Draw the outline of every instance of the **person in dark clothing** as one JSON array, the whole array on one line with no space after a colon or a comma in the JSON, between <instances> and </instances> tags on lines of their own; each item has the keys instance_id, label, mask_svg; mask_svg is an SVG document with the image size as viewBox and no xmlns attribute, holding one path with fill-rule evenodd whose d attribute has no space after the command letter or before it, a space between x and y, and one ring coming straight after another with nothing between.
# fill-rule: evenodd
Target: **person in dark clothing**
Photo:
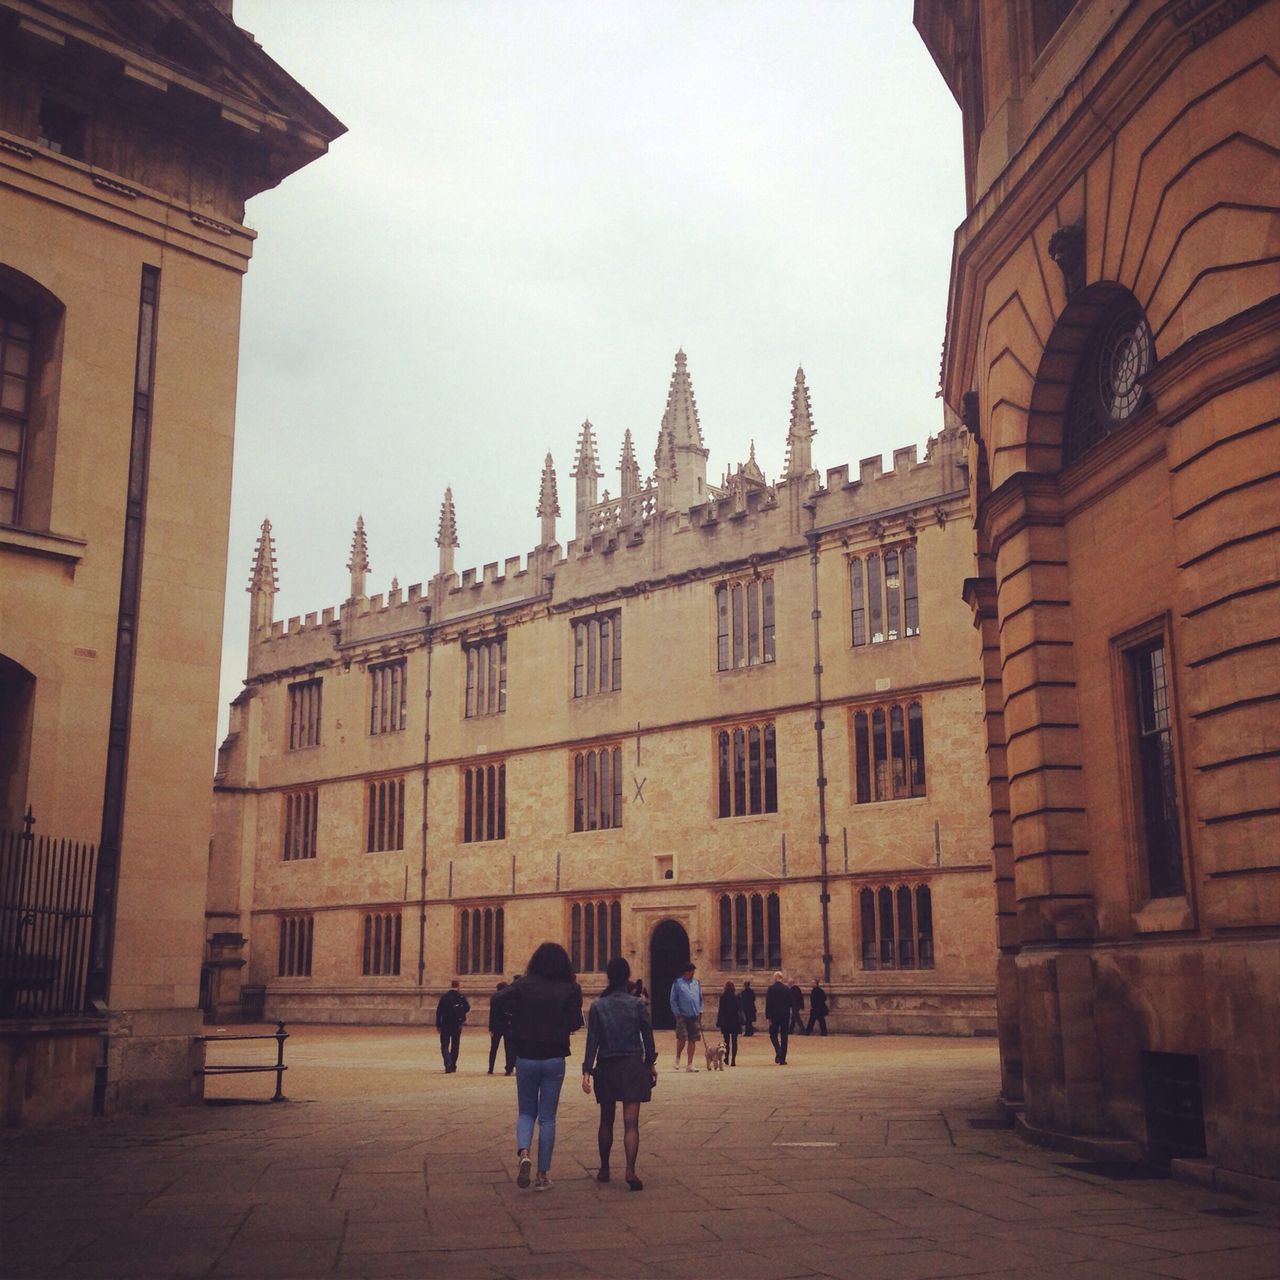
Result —
<instances>
[{"instance_id":1,"label":"person in dark clothing","mask_svg":"<svg viewBox=\"0 0 1280 1280\"><path fill-rule=\"evenodd\" d=\"M538 1132L537 1192L551 1190L548 1174L555 1141L556 1114L565 1072L565 1060L570 1052L570 1035L583 1026L581 988L575 980L569 955L558 943L544 942L534 951L524 975L492 998L502 1017L511 1017L511 1038L516 1056L515 1068L518 1106L516 1133L518 1165L517 1185L524 1189L530 1184L532 1138L536 1121Z\"/></svg>"},{"instance_id":2,"label":"person in dark clothing","mask_svg":"<svg viewBox=\"0 0 1280 1280\"><path fill-rule=\"evenodd\" d=\"M819 978L815 977L809 998L809 1018L804 1034L811 1034L816 1022L820 1027L822 1037L827 1035L826 1017L828 1012L828 1001L826 993L820 984Z\"/></svg>"},{"instance_id":3,"label":"person in dark clothing","mask_svg":"<svg viewBox=\"0 0 1280 1280\"><path fill-rule=\"evenodd\" d=\"M456 1073L460 1046L461 1029L470 1008L469 1003L460 991L460 980L453 979L450 988L440 997L435 1014L435 1025L439 1033L441 1051L445 1073Z\"/></svg>"},{"instance_id":4,"label":"person in dark clothing","mask_svg":"<svg viewBox=\"0 0 1280 1280\"><path fill-rule=\"evenodd\" d=\"M509 1016L504 1016L491 998L488 1020L490 1039L488 1074L493 1074L499 1045L503 1044L504 1054L505 1075L511 1076L514 1070L515 1054L510 1035ZM504 981L497 984L495 994L505 989L509 985Z\"/></svg>"},{"instance_id":5,"label":"person in dark clothing","mask_svg":"<svg viewBox=\"0 0 1280 1280\"><path fill-rule=\"evenodd\" d=\"M653 1087L657 1083L656 1052L648 1006L629 989L630 966L624 957L613 957L606 967L608 984L603 994L592 1004L587 1023L587 1037L583 1063L582 1087L585 1093L594 1092L601 1111L598 1132L600 1166L595 1180L604 1184L611 1180L610 1164L617 1105L622 1103L624 1128L625 1178L629 1191L642 1191L644 1185L636 1173L639 1139L639 1115L641 1104L651 1100Z\"/></svg>"},{"instance_id":6,"label":"person in dark clothing","mask_svg":"<svg viewBox=\"0 0 1280 1280\"><path fill-rule=\"evenodd\" d=\"M736 1055L742 1023L742 1015L741 1006L732 981L727 981L720 997L716 1025L722 1034L725 1048L725 1058L729 1066L736 1066Z\"/></svg>"},{"instance_id":7,"label":"person in dark clothing","mask_svg":"<svg viewBox=\"0 0 1280 1280\"><path fill-rule=\"evenodd\" d=\"M757 1019L757 999L756 994L751 987L750 981L746 980L743 984L739 997L744 1028L743 1034L749 1037L755 1034L754 1025Z\"/></svg>"},{"instance_id":8,"label":"person in dark clothing","mask_svg":"<svg viewBox=\"0 0 1280 1280\"><path fill-rule=\"evenodd\" d=\"M769 1025L769 1036L775 1051L775 1064L786 1065L789 1030L792 1014L792 1004L790 991L785 983L781 972L776 972L772 983L765 993L765 1015Z\"/></svg>"},{"instance_id":9,"label":"person in dark clothing","mask_svg":"<svg viewBox=\"0 0 1280 1280\"><path fill-rule=\"evenodd\" d=\"M797 984L792 984L789 989L789 997L792 1011L789 1032L802 1032L804 1028L803 1013L805 1005L804 995L801 987Z\"/></svg>"}]
</instances>

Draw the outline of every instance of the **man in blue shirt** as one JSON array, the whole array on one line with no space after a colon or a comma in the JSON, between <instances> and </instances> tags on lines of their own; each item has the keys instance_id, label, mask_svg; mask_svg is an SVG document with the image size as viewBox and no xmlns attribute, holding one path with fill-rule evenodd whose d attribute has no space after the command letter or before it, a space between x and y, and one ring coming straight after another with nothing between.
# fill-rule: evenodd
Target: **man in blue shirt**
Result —
<instances>
[{"instance_id":1,"label":"man in blue shirt","mask_svg":"<svg viewBox=\"0 0 1280 1280\"><path fill-rule=\"evenodd\" d=\"M681 1054L687 1042L688 1047L686 1071L693 1072L697 1070L693 1065L695 1045L701 1038L700 1018L702 1011L702 996L699 982L694 976L696 966L691 961L684 966L682 975L673 982L670 993L670 1005L675 1018L676 1049L675 1066L679 1071Z\"/></svg>"}]
</instances>

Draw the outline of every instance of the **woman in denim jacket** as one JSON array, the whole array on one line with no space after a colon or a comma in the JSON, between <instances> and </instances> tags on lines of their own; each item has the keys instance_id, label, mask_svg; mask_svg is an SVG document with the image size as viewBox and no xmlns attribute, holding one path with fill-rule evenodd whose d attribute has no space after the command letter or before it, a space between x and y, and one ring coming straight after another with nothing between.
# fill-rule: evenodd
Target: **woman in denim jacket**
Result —
<instances>
[{"instance_id":1,"label":"woman in denim jacket","mask_svg":"<svg viewBox=\"0 0 1280 1280\"><path fill-rule=\"evenodd\" d=\"M656 1052L649 1010L643 1001L628 993L629 965L626 959L618 956L606 965L607 990L590 1006L582 1083L584 1093L591 1093L593 1081L600 1112L598 1139L600 1162L597 1182L610 1182L610 1160L617 1103L622 1102L624 1126L625 1179L631 1192L644 1189L635 1169L639 1143L639 1114L641 1102L650 1101L652 1088L657 1083Z\"/></svg>"},{"instance_id":2,"label":"woman in denim jacket","mask_svg":"<svg viewBox=\"0 0 1280 1280\"><path fill-rule=\"evenodd\" d=\"M511 1040L514 1047L518 1105L516 1132L518 1164L517 1185L523 1188L530 1186L531 1146L535 1120L538 1128L538 1164L535 1191L548 1191L552 1185L548 1176L554 1144L556 1116L571 1033L582 1027L582 991L574 979L570 958L561 945L546 941L534 951L524 975L491 999L500 1019L510 1016Z\"/></svg>"}]
</instances>

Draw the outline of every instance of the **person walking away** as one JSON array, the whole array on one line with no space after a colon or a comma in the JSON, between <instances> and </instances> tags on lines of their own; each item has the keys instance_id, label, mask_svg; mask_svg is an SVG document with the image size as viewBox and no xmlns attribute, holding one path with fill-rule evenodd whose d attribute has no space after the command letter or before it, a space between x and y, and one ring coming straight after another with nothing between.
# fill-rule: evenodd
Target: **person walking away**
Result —
<instances>
[{"instance_id":1,"label":"person walking away","mask_svg":"<svg viewBox=\"0 0 1280 1280\"><path fill-rule=\"evenodd\" d=\"M786 1065L789 1031L792 1014L791 992L785 983L781 972L775 972L773 982L767 990L765 998L765 1016L769 1026L769 1036L775 1051L775 1064Z\"/></svg>"},{"instance_id":2,"label":"person walking away","mask_svg":"<svg viewBox=\"0 0 1280 1280\"><path fill-rule=\"evenodd\" d=\"M803 1014L805 1005L804 995L801 987L797 984L792 984L789 989L789 994L792 1012L791 1020L789 1028L789 1032L804 1032Z\"/></svg>"},{"instance_id":3,"label":"person walking away","mask_svg":"<svg viewBox=\"0 0 1280 1280\"><path fill-rule=\"evenodd\" d=\"M716 1026L721 1032L724 1042L726 1060L729 1066L736 1066L736 1056L742 1023L742 1013L740 1003L733 981L727 981L720 997Z\"/></svg>"},{"instance_id":4,"label":"person walking away","mask_svg":"<svg viewBox=\"0 0 1280 1280\"><path fill-rule=\"evenodd\" d=\"M757 996L747 979L743 984L740 996L740 1003L744 1027L743 1034L748 1037L755 1035L754 1025L757 1019Z\"/></svg>"},{"instance_id":5,"label":"person walking away","mask_svg":"<svg viewBox=\"0 0 1280 1280\"><path fill-rule=\"evenodd\" d=\"M648 1004L649 998L649 992L645 987L641 978L637 977L633 983L632 994Z\"/></svg>"},{"instance_id":6,"label":"person walking away","mask_svg":"<svg viewBox=\"0 0 1280 1280\"><path fill-rule=\"evenodd\" d=\"M614 957L606 966L607 988L592 1004L588 1016L582 1080L583 1093L591 1094L593 1086L600 1111L598 1138L600 1165L596 1180L602 1183L610 1182L610 1163L617 1104L623 1104L625 1179L630 1191L643 1191L643 1183L635 1172L639 1145L639 1115L641 1104L651 1100L653 1086L657 1083L657 1055L649 1010L641 999L629 992L630 966L624 957Z\"/></svg>"},{"instance_id":7,"label":"person walking away","mask_svg":"<svg viewBox=\"0 0 1280 1280\"><path fill-rule=\"evenodd\" d=\"M675 1070L680 1070L680 1057L686 1042L688 1047L686 1072L693 1072L697 1070L693 1065L695 1046L701 1038L700 1018L702 1011L702 996L699 982L694 975L697 966L690 962L685 965L681 975L673 982L670 993L670 1005L675 1018L676 1052Z\"/></svg>"},{"instance_id":8,"label":"person walking away","mask_svg":"<svg viewBox=\"0 0 1280 1280\"><path fill-rule=\"evenodd\" d=\"M509 1077L513 1074L515 1058L510 1036L509 1015L504 1015L491 997L488 1019L488 1027L490 1035L488 1074L493 1074L499 1045L504 1048L504 1074ZM501 980L496 986L495 993L505 990L509 984Z\"/></svg>"},{"instance_id":9,"label":"person walking away","mask_svg":"<svg viewBox=\"0 0 1280 1280\"><path fill-rule=\"evenodd\" d=\"M460 980L453 978L450 988L440 997L435 1014L435 1024L439 1034L441 1050L445 1073L456 1073L460 1046L461 1029L470 1007L469 1003L460 991Z\"/></svg>"},{"instance_id":10,"label":"person walking away","mask_svg":"<svg viewBox=\"0 0 1280 1280\"><path fill-rule=\"evenodd\" d=\"M828 1000L826 992L820 984L819 978L815 976L809 999L809 1018L804 1034L812 1034L815 1023L819 1024L822 1036L828 1036L826 1018L828 1011Z\"/></svg>"},{"instance_id":11,"label":"person walking away","mask_svg":"<svg viewBox=\"0 0 1280 1280\"><path fill-rule=\"evenodd\" d=\"M536 1122L538 1139L536 1191L550 1191L549 1171L554 1148L557 1110L565 1073L565 1061L570 1051L570 1035L583 1026L581 989L575 980L568 954L561 945L548 941L536 947L522 976L493 998L501 1016L510 1017L511 1038L516 1057L517 1109L516 1135L518 1164L517 1185L524 1189L530 1185L532 1138Z\"/></svg>"}]
</instances>

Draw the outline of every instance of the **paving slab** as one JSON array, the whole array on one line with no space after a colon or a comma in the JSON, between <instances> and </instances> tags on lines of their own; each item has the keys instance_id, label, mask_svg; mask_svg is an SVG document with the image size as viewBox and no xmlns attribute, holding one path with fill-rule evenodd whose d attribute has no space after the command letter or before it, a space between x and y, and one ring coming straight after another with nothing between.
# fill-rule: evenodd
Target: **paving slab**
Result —
<instances>
[{"instance_id":1,"label":"paving slab","mask_svg":"<svg viewBox=\"0 0 1280 1280\"><path fill-rule=\"evenodd\" d=\"M0 1276L49 1278L201 1277L510 1280L575 1277L776 1280L828 1277L889 1280L976 1276L992 1280L1108 1280L1144 1276L1186 1280L1258 1280L1280 1276L1280 1210L1167 1180L1114 1182L1023 1142L1009 1129L971 1127L969 1119L994 1120L999 1065L992 1041L845 1037L794 1041L786 1072L772 1065L770 1046L744 1041L732 1072L664 1072L653 1102L642 1110L640 1170L646 1190L630 1194L621 1178L621 1131L614 1142L615 1181L595 1182L597 1107L576 1088L562 1094L550 1193L515 1188L514 1081L489 1075L468 1031L458 1074L440 1072L431 1028L290 1027L286 1103L201 1106L0 1135ZM210 1097L242 1097L255 1084L224 1076L208 1080Z\"/></svg>"}]
</instances>

